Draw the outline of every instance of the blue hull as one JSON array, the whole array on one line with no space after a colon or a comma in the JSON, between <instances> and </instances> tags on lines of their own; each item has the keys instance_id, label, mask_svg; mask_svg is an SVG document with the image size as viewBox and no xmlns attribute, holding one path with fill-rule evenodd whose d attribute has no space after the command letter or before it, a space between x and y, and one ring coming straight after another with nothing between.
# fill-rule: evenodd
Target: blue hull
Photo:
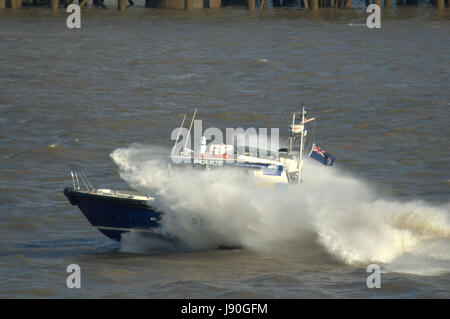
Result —
<instances>
[{"instance_id":1,"label":"blue hull","mask_svg":"<svg viewBox=\"0 0 450 319\"><path fill-rule=\"evenodd\" d=\"M155 229L160 227L161 213L148 205L147 201L124 198L120 198L109 196L104 196L97 194L78 191L70 188L65 188L64 193L72 205L78 206L84 215L92 225L105 235L114 240L119 241L122 239L122 234L132 231L139 232L151 237L161 237L153 232Z\"/></svg>"}]
</instances>

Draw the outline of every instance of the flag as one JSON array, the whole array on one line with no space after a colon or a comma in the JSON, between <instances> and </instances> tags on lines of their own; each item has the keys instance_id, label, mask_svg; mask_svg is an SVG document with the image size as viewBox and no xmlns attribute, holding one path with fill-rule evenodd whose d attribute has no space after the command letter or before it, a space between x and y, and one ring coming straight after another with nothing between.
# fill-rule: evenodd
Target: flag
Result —
<instances>
[{"instance_id":1,"label":"flag","mask_svg":"<svg viewBox=\"0 0 450 319\"><path fill-rule=\"evenodd\" d=\"M332 166L336 158L330 154L326 152L319 147L314 144L316 143L313 143L311 151L309 155L309 157L316 159L324 165L328 166Z\"/></svg>"}]
</instances>

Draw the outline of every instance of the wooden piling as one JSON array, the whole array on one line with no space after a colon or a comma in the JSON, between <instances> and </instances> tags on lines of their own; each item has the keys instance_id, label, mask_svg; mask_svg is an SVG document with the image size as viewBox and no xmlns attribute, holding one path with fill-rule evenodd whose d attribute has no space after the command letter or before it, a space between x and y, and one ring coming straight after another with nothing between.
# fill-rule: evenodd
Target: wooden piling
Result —
<instances>
[{"instance_id":1,"label":"wooden piling","mask_svg":"<svg viewBox=\"0 0 450 319\"><path fill-rule=\"evenodd\" d=\"M248 10L250 11L254 11L255 9L255 0L247 0Z\"/></svg>"},{"instance_id":2,"label":"wooden piling","mask_svg":"<svg viewBox=\"0 0 450 319\"><path fill-rule=\"evenodd\" d=\"M381 0L373 0L373 4L376 4L381 7Z\"/></svg>"},{"instance_id":3,"label":"wooden piling","mask_svg":"<svg viewBox=\"0 0 450 319\"><path fill-rule=\"evenodd\" d=\"M209 0L208 3L208 8L220 8L221 6L221 0Z\"/></svg>"},{"instance_id":4,"label":"wooden piling","mask_svg":"<svg viewBox=\"0 0 450 319\"><path fill-rule=\"evenodd\" d=\"M385 0L385 7L388 8L392 8L392 0Z\"/></svg>"},{"instance_id":5,"label":"wooden piling","mask_svg":"<svg viewBox=\"0 0 450 319\"><path fill-rule=\"evenodd\" d=\"M185 10L189 10L193 9L193 0L185 0Z\"/></svg>"},{"instance_id":6,"label":"wooden piling","mask_svg":"<svg viewBox=\"0 0 450 319\"><path fill-rule=\"evenodd\" d=\"M303 0L304 8L309 9L309 5L308 0Z\"/></svg>"},{"instance_id":7,"label":"wooden piling","mask_svg":"<svg viewBox=\"0 0 450 319\"><path fill-rule=\"evenodd\" d=\"M261 0L260 3L260 5L259 10L262 11L268 7L268 0Z\"/></svg>"},{"instance_id":8,"label":"wooden piling","mask_svg":"<svg viewBox=\"0 0 450 319\"><path fill-rule=\"evenodd\" d=\"M10 0L10 7L13 9L17 9L22 7L22 0Z\"/></svg>"},{"instance_id":9,"label":"wooden piling","mask_svg":"<svg viewBox=\"0 0 450 319\"><path fill-rule=\"evenodd\" d=\"M6 7L6 0L0 0L0 9L5 9Z\"/></svg>"},{"instance_id":10,"label":"wooden piling","mask_svg":"<svg viewBox=\"0 0 450 319\"><path fill-rule=\"evenodd\" d=\"M51 10L58 10L59 8L59 0L51 0L50 2Z\"/></svg>"},{"instance_id":11,"label":"wooden piling","mask_svg":"<svg viewBox=\"0 0 450 319\"><path fill-rule=\"evenodd\" d=\"M440 9L444 8L445 2L444 4L444 0L436 0L436 6L439 10Z\"/></svg>"},{"instance_id":12,"label":"wooden piling","mask_svg":"<svg viewBox=\"0 0 450 319\"><path fill-rule=\"evenodd\" d=\"M313 11L317 11L318 9L318 0L311 0L311 8Z\"/></svg>"},{"instance_id":13,"label":"wooden piling","mask_svg":"<svg viewBox=\"0 0 450 319\"><path fill-rule=\"evenodd\" d=\"M352 8L352 0L346 0L345 4L345 8Z\"/></svg>"},{"instance_id":14,"label":"wooden piling","mask_svg":"<svg viewBox=\"0 0 450 319\"><path fill-rule=\"evenodd\" d=\"M126 0L118 0L118 10L123 11L127 10L126 9Z\"/></svg>"}]
</instances>

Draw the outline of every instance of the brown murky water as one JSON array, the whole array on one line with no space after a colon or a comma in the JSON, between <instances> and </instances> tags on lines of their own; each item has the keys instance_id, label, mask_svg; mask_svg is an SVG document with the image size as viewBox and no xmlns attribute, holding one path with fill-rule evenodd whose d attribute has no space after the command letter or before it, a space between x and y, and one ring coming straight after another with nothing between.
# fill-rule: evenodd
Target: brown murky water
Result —
<instances>
[{"instance_id":1,"label":"brown murky water","mask_svg":"<svg viewBox=\"0 0 450 319\"><path fill-rule=\"evenodd\" d=\"M122 14L113 10L88 9L82 12L82 30L68 30L65 25L66 13L42 9L0 10L0 297L7 297L253 297L450 297L449 150L450 10L399 8L382 14L382 29L373 31L363 26L368 15L362 10L320 10L317 14L301 10L279 9L261 13L249 13L241 8L191 12L135 8ZM366 267L371 260L370 252L357 250L346 236L353 229L348 211L332 205L345 227L318 227L306 241L287 245L279 242L276 252L254 249L153 253L138 243L116 244L91 227L78 210L63 197L62 189L72 183L68 172L75 168L83 169L95 185L126 187L109 155L116 149L134 144L170 146L170 133L179 123L180 115L198 106L204 126L231 127L247 126L283 128L299 103L307 103L310 113L319 116L314 137L337 157L335 169L368 186L381 202L367 203L363 211L373 215L391 211L410 216L397 221L395 230L404 236L403 250L392 255L387 247L376 256L386 256L381 289L366 289ZM66 289L66 265L78 263L82 270L82 289ZM384 236L384 227L373 227L353 242L371 241ZM357 206L361 200L350 190L335 189ZM367 262L350 262L355 251L367 257ZM336 247L326 241L327 235L335 239Z\"/></svg>"}]
</instances>

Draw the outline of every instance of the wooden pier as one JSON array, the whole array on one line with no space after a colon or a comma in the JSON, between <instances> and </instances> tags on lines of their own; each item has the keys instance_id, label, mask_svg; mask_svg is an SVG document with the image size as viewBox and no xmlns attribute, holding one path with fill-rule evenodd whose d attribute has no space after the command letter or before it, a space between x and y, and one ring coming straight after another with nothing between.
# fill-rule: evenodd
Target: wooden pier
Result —
<instances>
[{"instance_id":1,"label":"wooden pier","mask_svg":"<svg viewBox=\"0 0 450 319\"><path fill-rule=\"evenodd\" d=\"M220 8L223 0L146 0L146 7L165 9L181 9L188 10L206 8ZM27 6L35 5L42 6L49 6L51 10L58 10L64 8L74 0L0 0L0 9L15 9L22 8L23 4ZM312 10L317 10L320 8L328 8L345 9L352 8L352 0L298 0L301 8ZM269 6L270 1L273 7L277 7L281 6L282 0L241 0L243 5L245 5L249 11L261 10L266 10ZM394 5L392 0L364 0L367 6L372 3L377 4L381 7L390 8ZM450 0L429 0L430 5L439 9L448 8ZM396 6L409 6L418 5L418 0L396 0ZM125 12L127 0L117 0L117 9ZM80 7L86 6L87 0L81 0Z\"/></svg>"}]
</instances>

